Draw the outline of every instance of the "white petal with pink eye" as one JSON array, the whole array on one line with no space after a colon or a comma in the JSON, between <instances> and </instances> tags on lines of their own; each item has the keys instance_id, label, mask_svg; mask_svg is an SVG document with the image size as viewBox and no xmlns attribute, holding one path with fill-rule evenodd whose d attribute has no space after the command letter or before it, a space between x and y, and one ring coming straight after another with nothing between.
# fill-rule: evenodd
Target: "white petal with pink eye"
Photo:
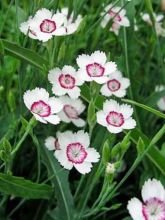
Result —
<instances>
[{"instance_id":1,"label":"white petal with pink eye","mask_svg":"<svg viewBox=\"0 0 165 220\"><path fill-rule=\"evenodd\" d=\"M26 22L21 23L19 28L21 32L25 34L26 36L28 34L29 37L33 39L37 39L37 37L36 32L31 30L30 28L32 20L32 19L31 15Z\"/></svg>"},{"instance_id":2,"label":"white petal with pink eye","mask_svg":"<svg viewBox=\"0 0 165 220\"><path fill-rule=\"evenodd\" d=\"M45 144L46 148L49 150L55 150L55 143L56 139L54 137L50 136L47 138L46 137Z\"/></svg>"},{"instance_id":3,"label":"white petal with pink eye","mask_svg":"<svg viewBox=\"0 0 165 220\"><path fill-rule=\"evenodd\" d=\"M86 162L79 164L75 164L74 167L82 174L86 174L90 172L92 167L92 164L88 162Z\"/></svg>"},{"instance_id":4,"label":"white petal with pink eye","mask_svg":"<svg viewBox=\"0 0 165 220\"><path fill-rule=\"evenodd\" d=\"M95 52L91 54L91 58L93 61L94 62L104 65L106 63L107 57L106 59L106 54L104 52L100 51L95 51Z\"/></svg>"},{"instance_id":5,"label":"white petal with pink eye","mask_svg":"<svg viewBox=\"0 0 165 220\"><path fill-rule=\"evenodd\" d=\"M106 82L102 87L100 91L102 95L109 97L112 95L113 95L120 98L125 96L126 94L126 90L130 84L130 83L129 79L122 77L122 76L121 72L117 71L115 71L115 72L111 74L108 76L108 80Z\"/></svg>"},{"instance_id":6,"label":"white petal with pink eye","mask_svg":"<svg viewBox=\"0 0 165 220\"><path fill-rule=\"evenodd\" d=\"M133 109L130 105L124 104L122 104L120 108L120 113L122 113L125 119L131 118L130 117L133 113Z\"/></svg>"},{"instance_id":7,"label":"white petal with pink eye","mask_svg":"<svg viewBox=\"0 0 165 220\"><path fill-rule=\"evenodd\" d=\"M51 113L57 113L61 111L63 107L63 103L62 102L59 98L52 97L48 100L50 101L48 102L51 107Z\"/></svg>"},{"instance_id":8,"label":"white petal with pink eye","mask_svg":"<svg viewBox=\"0 0 165 220\"><path fill-rule=\"evenodd\" d=\"M84 127L86 123L83 119L79 118L77 119L73 119L72 122L75 126L80 127Z\"/></svg>"},{"instance_id":9,"label":"white petal with pink eye","mask_svg":"<svg viewBox=\"0 0 165 220\"><path fill-rule=\"evenodd\" d=\"M47 102L49 98L49 94L45 89L41 88L37 88L32 90L28 90L24 93L23 100L24 98L24 102L27 108L30 109L33 103L37 101L42 100L45 102Z\"/></svg>"},{"instance_id":10,"label":"white petal with pink eye","mask_svg":"<svg viewBox=\"0 0 165 220\"><path fill-rule=\"evenodd\" d=\"M58 138L59 144L61 147L61 149L66 149L66 148L69 142L70 143L74 142L74 137L72 132L70 131L66 131L62 133L59 133Z\"/></svg>"},{"instance_id":11,"label":"white petal with pink eye","mask_svg":"<svg viewBox=\"0 0 165 220\"><path fill-rule=\"evenodd\" d=\"M76 125L76 126L81 127L85 125L85 121L79 118L79 115L85 110L85 106L81 100L80 99L76 99L74 100L67 96L64 96L60 97L60 99L63 104L63 108L62 111L58 114L61 120L67 123L71 122Z\"/></svg>"},{"instance_id":12,"label":"white petal with pink eye","mask_svg":"<svg viewBox=\"0 0 165 220\"><path fill-rule=\"evenodd\" d=\"M47 121L43 118L36 114L32 112L33 115L36 119L37 120L41 122L42 123L47 124Z\"/></svg>"},{"instance_id":13,"label":"white petal with pink eye","mask_svg":"<svg viewBox=\"0 0 165 220\"><path fill-rule=\"evenodd\" d=\"M70 170L73 165L80 173L84 174L90 172L92 165L92 163L98 162L99 158L99 154L92 148L88 148L89 146L89 134L84 132L85 131L81 130L76 133L73 133L69 131L62 133L58 134L58 141L60 146L60 150L54 154L63 167Z\"/></svg>"},{"instance_id":14,"label":"white petal with pink eye","mask_svg":"<svg viewBox=\"0 0 165 220\"><path fill-rule=\"evenodd\" d=\"M136 126L136 122L135 121L131 116L133 112L133 110L130 106L126 105L119 105L116 101L112 100L107 100L103 105L103 110L98 111L97 114L97 122L103 126L107 127L108 131L112 133L118 133L122 131L124 129L132 129ZM126 112L123 111L128 111Z\"/></svg>"},{"instance_id":15,"label":"white petal with pink eye","mask_svg":"<svg viewBox=\"0 0 165 220\"><path fill-rule=\"evenodd\" d=\"M162 201L164 201L165 199L165 191L163 186L160 181L159 181L155 179L151 179L147 180L144 184L142 188L142 197L144 202L145 202L151 199L152 198L156 198Z\"/></svg>"},{"instance_id":16,"label":"white petal with pink eye","mask_svg":"<svg viewBox=\"0 0 165 220\"><path fill-rule=\"evenodd\" d=\"M79 143L83 144L84 148L88 148L90 143L89 133L88 135L88 133L83 131L84 130L82 130L78 131L76 134L75 132L74 138L75 142L79 142Z\"/></svg>"},{"instance_id":17,"label":"white petal with pink eye","mask_svg":"<svg viewBox=\"0 0 165 220\"><path fill-rule=\"evenodd\" d=\"M142 213L142 203L136 198L132 198L128 203L127 208L129 212L129 213L133 219L134 220L146 220Z\"/></svg>"},{"instance_id":18,"label":"white petal with pink eye","mask_svg":"<svg viewBox=\"0 0 165 220\"><path fill-rule=\"evenodd\" d=\"M61 70L58 68L53 69L49 71L48 78L48 79L53 85L52 90L55 95L59 96L67 94L72 98L78 98L80 95L80 89L77 87L85 82L82 80L81 80L78 74L75 69L71 66L65 65Z\"/></svg>"},{"instance_id":19,"label":"white petal with pink eye","mask_svg":"<svg viewBox=\"0 0 165 220\"><path fill-rule=\"evenodd\" d=\"M126 90L122 89L119 90L114 92L114 95L117 97L121 98L125 96L126 94Z\"/></svg>"},{"instance_id":20,"label":"white petal with pink eye","mask_svg":"<svg viewBox=\"0 0 165 220\"><path fill-rule=\"evenodd\" d=\"M105 111L100 110L102 111L97 112L96 114L97 120L97 122L103 126L107 126L106 115L104 112Z\"/></svg>"},{"instance_id":21,"label":"white petal with pink eye","mask_svg":"<svg viewBox=\"0 0 165 220\"><path fill-rule=\"evenodd\" d=\"M117 68L117 66L115 62L107 62L105 65L105 75L109 75L115 72Z\"/></svg>"},{"instance_id":22,"label":"white petal with pink eye","mask_svg":"<svg viewBox=\"0 0 165 220\"><path fill-rule=\"evenodd\" d=\"M92 58L88 55L84 54L80 55L79 55L76 60L77 63L80 68L86 67L86 64L87 66L89 62L92 62Z\"/></svg>"},{"instance_id":23,"label":"white petal with pink eye","mask_svg":"<svg viewBox=\"0 0 165 220\"><path fill-rule=\"evenodd\" d=\"M110 133L112 133L116 134L122 132L123 128L122 130L122 127L117 127L110 125L108 125L107 128Z\"/></svg>"},{"instance_id":24,"label":"white petal with pink eye","mask_svg":"<svg viewBox=\"0 0 165 220\"><path fill-rule=\"evenodd\" d=\"M85 160L87 162L94 162L92 163L97 162L98 162L100 158L100 154L93 148L89 148L85 151L87 151L87 156Z\"/></svg>"},{"instance_id":25,"label":"white petal with pink eye","mask_svg":"<svg viewBox=\"0 0 165 220\"><path fill-rule=\"evenodd\" d=\"M61 13L59 13L53 14L53 12L47 9L43 9L45 8L42 9L37 11L34 17L28 20L27 24L28 22L29 36L31 37L42 41L45 42L50 39L51 39L53 35L56 35L56 31L60 28L61 28L64 23L66 19ZM27 28L25 27L28 25L24 24L20 26L21 31L25 32Z\"/></svg>"},{"instance_id":26,"label":"white petal with pink eye","mask_svg":"<svg viewBox=\"0 0 165 220\"><path fill-rule=\"evenodd\" d=\"M111 100L106 100L103 104L103 111L108 114L110 111L117 111L117 113L120 109L120 107L118 103L117 102L117 101L110 99Z\"/></svg>"},{"instance_id":27,"label":"white petal with pink eye","mask_svg":"<svg viewBox=\"0 0 165 220\"><path fill-rule=\"evenodd\" d=\"M73 165L70 161L69 162L65 153L65 151L60 150L56 150L54 154L59 163L66 169L71 170L73 167Z\"/></svg>"},{"instance_id":28,"label":"white petal with pink eye","mask_svg":"<svg viewBox=\"0 0 165 220\"><path fill-rule=\"evenodd\" d=\"M82 20L82 16L80 15L78 15L75 19L74 17L74 13L69 13L69 12L68 8L62 8L60 12L61 12L61 13L65 19L65 21L61 29L60 27L56 32L56 35L60 36L69 35L75 32L78 28Z\"/></svg>"},{"instance_id":29,"label":"white petal with pink eye","mask_svg":"<svg viewBox=\"0 0 165 220\"><path fill-rule=\"evenodd\" d=\"M109 5L105 7L104 11L108 13L104 16L102 21L101 24L102 27L105 28L107 24L108 24L110 20L113 20L113 23L111 29L110 27L110 31L114 32L117 36L118 35L120 27L123 26L127 27L130 26L130 23L127 17L126 18L126 13L125 9L121 9L121 7L115 6L114 6L111 4L109 4ZM101 13L102 17L104 13Z\"/></svg>"},{"instance_id":30,"label":"white petal with pink eye","mask_svg":"<svg viewBox=\"0 0 165 220\"><path fill-rule=\"evenodd\" d=\"M26 106L31 112L35 117L38 120L43 123L47 123L47 121L53 124L55 124L59 123L60 120L58 116L53 113L58 113L62 108L63 106L61 102L55 98L54 97L50 98L49 99L49 94L45 89L41 88L37 88L35 89L26 91L23 96L24 102Z\"/></svg>"},{"instance_id":31,"label":"white petal with pink eye","mask_svg":"<svg viewBox=\"0 0 165 220\"><path fill-rule=\"evenodd\" d=\"M130 117L129 119L126 119L122 127L124 129L132 129L136 127L136 121Z\"/></svg>"},{"instance_id":32,"label":"white petal with pink eye","mask_svg":"<svg viewBox=\"0 0 165 220\"><path fill-rule=\"evenodd\" d=\"M134 198L129 201L128 204L127 208L130 214L134 220L144 219L145 220L161 220L165 219L165 191L163 186L160 181L159 181L155 179L148 179L144 184L142 188L142 193L143 203L141 203L138 199Z\"/></svg>"},{"instance_id":33,"label":"white petal with pink eye","mask_svg":"<svg viewBox=\"0 0 165 220\"><path fill-rule=\"evenodd\" d=\"M79 87L75 87L74 89L68 91L68 95L73 99L77 99L80 95L80 91L81 91Z\"/></svg>"},{"instance_id":34,"label":"white petal with pink eye","mask_svg":"<svg viewBox=\"0 0 165 220\"><path fill-rule=\"evenodd\" d=\"M58 77L60 76L60 72L61 72L60 68L53 68L53 69L49 71L48 78L49 82L54 85L55 84L58 82Z\"/></svg>"},{"instance_id":35,"label":"white petal with pink eye","mask_svg":"<svg viewBox=\"0 0 165 220\"><path fill-rule=\"evenodd\" d=\"M46 120L50 123L55 125L60 123L60 119L59 116L55 115L51 115L47 117Z\"/></svg>"},{"instance_id":36,"label":"white petal with pink eye","mask_svg":"<svg viewBox=\"0 0 165 220\"><path fill-rule=\"evenodd\" d=\"M116 69L116 64L112 62L107 62L106 64L106 56L104 52L100 51L96 51L90 55L84 55L84 54L78 57L77 60L76 60L79 67L78 73L82 76L81 77L83 80L88 82L93 80L100 84L102 84L106 82L108 80L107 75L115 71Z\"/></svg>"}]
</instances>

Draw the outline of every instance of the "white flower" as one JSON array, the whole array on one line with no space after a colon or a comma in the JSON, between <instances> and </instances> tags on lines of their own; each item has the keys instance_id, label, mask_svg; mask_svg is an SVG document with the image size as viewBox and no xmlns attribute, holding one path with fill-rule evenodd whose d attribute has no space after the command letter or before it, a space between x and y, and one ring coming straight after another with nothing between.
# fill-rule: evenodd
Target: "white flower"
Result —
<instances>
[{"instance_id":1,"label":"white flower","mask_svg":"<svg viewBox=\"0 0 165 220\"><path fill-rule=\"evenodd\" d=\"M117 36L118 35L120 27L123 26L127 27L130 26L130 23L128 19L125 14L126 14L126 10L124 9L121 10L121 7L113 7L112 3L111 5L110 3L109 5L105 7L105 11L102 13L101 14L102 16L106 13L104 12L108 13L104 16L102 21L101 24L102 27L105 28L107 24L108 24L110 20L113 20L112 27L111 25L110 31L114 32Z\"/></svg>"},{"instance_id":2,"label":"white flower","mask_svg":"<svg viewBox=\"0 0 165 220\"><path fill-rule=\"evenodd\" d=\"M24 102L27 108L29 109L36 119L43 123L45 123L49 122L53 124L57 124L61 121L60 120L59 116L55 115L59 112L60 112L63 107L63 105L61 101L57 98L53 97L49 97L49 94L45 89L41 88L34 88L36 89L26 91L23 96Z\"/></svg>"},{"instance_id":3,"label":"white flower","mask_svg":"<svg viewBox=\"0 0 165 220\"><path fill-rule=\"evenodd\" d=\"M52 36L59 32L61 30L62 26L64 23L66 18L64 17L62 13L58 13L54 14L49 10L44 8L42 9L37 11L34 17L30 17L30 19L26 22L20 25L20 29L23 33L27 34L28 32L29 37L33 37L31 38L36 39L43 41L43 42L47 41L52 38Z\"/></svg>"},{"instance_id":4,"label":"white flower","mask_svg":"<svg viewBox=\"0 0 165 220\"><path fill-rule=\"evenodd\" d=\"M161 183L161 182L155 179L148 179L144 184L142 188L142 192L143 204L139 199L135 198L132 198L128 203L127 208L133 220L164 220L165 218L165 192L164 188Z\"/></svg>"},{"instance_id":5,"label":"white flower","mask_svg":"<svg viewBox=\"0 0 165 220\"><path fill-rule=\"evenodd\" d=\"M118 133L122 131L124 129L132 129L136 126L136 122L135 121L131 116L133 113L133 108L130 106L126 104L119 105L116 101L112 100L108 100L104 102L103 106L103 110L97 112L97 122L103 126L107 127L108 131L112 133Z\"/></svg>"},{"instance_id":6,"label":"white flower","mask_svg":"<svg viewBox=\"0 0 165 220\"><path fill-rule=\"evenodd\" d=\"M61 96L60 99L64 106L63 107L62 111L58 114L62 122L63 121L67 123L69 123L71 122L78 127L83 127L85 125L85 121L78 116L85 110L85 106L81 100L80 99L76 99L74 100L70 98L67 96Z\"/></svg>"},{"instance_id":7,"label":"white flower","mask_svg":"<svg viewBox=\"0 0 165 220\"><path fill-rule=\"evenodd\" d=\"M68 35L72 34L77 31L78 28L82 20L82 16L80 15L79 14L75 20L72 18L74 18L74 14L73 12L68 16L69 11L68 8L64 8L60 10L62 11L61 12L65 18L66 18L64 23L62 27L62 29L57 30L56 35L62 36L64 35Z\"/></svg>"},{"instance_id":8,"label":"white flower","mask_svg":"<svg viewBox=\"0 0 165 220\"><path fill-rule=\"evenodd\" d=\"M156 15L154 12L153 16L154 14L155 22L155 27L157 35L160 36L165 37L165 30L162 26L162 20L164 17L162 14ZM141 13L141 16L143 20L147 23L152 26L152 22L150 17L149 14L145 13Z\"/></svg>"},{"instance_id":9,"label":"white flower","mask_svg":"<svg viewBox=\"0 0 165 220\"><path fill-rule=\"evenodd\" d=\"M65 65L62 69L62 70L58 68L55 68L49 71L48 78L48 79L52 85L53 85L52 90L55 95L60 96L67 94L72 98L75 99L79 97L80 95L80 88L77 86L81 86L84 82L76 71L72 66L69 66Z\"/></svg>"},{"instance_id":10,"label":"white flower","mask_svg":"<svg viewBox=\"0 0 165 220\"><path fill-rule=\"evenodd\" d=\"M165 111L165 96L161 98L160 98L158 102L157 103L158 108L163 111ZM160 86L156 86L155 90L156 92L160 92L164 90L165 90L165 86L161 85Z\"/></svg>"},{"instance_id":11,"label":"white flower","mask_svg":"<svg viewBox=\"0 0 165 220\"><path fill-rule=\"evenodd\" d=\"M130 84L130 80L127 78L122 77L122 76L121 72L117 71L109 75L108 81L102 86L101 90L100 90L102 95L109 97L113 95L117 97L124 97L126 94L126 90L129 86Z\"/></svg>"},{"instance_id":12,"label":"white flower","mask_svg":"<svg viewBox=\"0 0 165 220\"><path fill-rule=\"evenodd\" d=\"M71 170L74 166L80 173L84 174L90 172L92 167L92 163L95 163L99 161L100 156L98 152L93 148L89 148L90 141L88 133L87 133L82 130L75 133L70 132L72 131L67 131L58 135L58 140L61 150L55 151L55 156L62 166L66 169Z\"/></svg>"},{"instance_id":13,"label":"white flower","mask_svg":"<svg viewBox=\"0 0 165 220\"><path fill-rule=\"evenodd\" d=\"M30 29L31 24L33 21L32 17L30 16L27 21L20 24L20 31L24 33L26 35L27 33L29 37L33 39L37 39L37 35L36 32Z\"/></svg>"},{"instance_id":14,"label":"white flower","mask_svg":"<svg viewBox=\"0 0 165 220\"><path fill-rule=\"evenodd\" d=\"M152 25L152 22L150 18L149 14L145 13L141 13L141 16L144 21L150 25ZM157 15L154 13L153 15L155 19L155 22L160 23L164 17L164 16L160 14L158 15Z\"/></svg>"},{"instance_id":15,"label":"white flower","mask_svg":"<svg viewBox=\"0 0 165 220\"><path fill-rule=\"evenodd\" d=\"M58 141L58 136L59 132L57 132L56 136L57 138L55 138L52 136L47 137L45 141L45 145L48 150L55 150L53 151L58 150L60 150L60 146Z\"/></svg>"},{"instance_id":16,"label":"white flower","mask_svg":"<svg viewBox=\"0 0 165 220\"><path fill-rule=\"evenodd\" d=\"M108 75L116 71L116 64L113 62L106 62L107 58L105 53L100 51L96 51L90 55L84 55L86 54L79 55L77 59L76 60L79 67L78 73L84 81L91 81L93 80L100 84L101 84L105 83L108 79Z\"/></svg>"}]
</instances>

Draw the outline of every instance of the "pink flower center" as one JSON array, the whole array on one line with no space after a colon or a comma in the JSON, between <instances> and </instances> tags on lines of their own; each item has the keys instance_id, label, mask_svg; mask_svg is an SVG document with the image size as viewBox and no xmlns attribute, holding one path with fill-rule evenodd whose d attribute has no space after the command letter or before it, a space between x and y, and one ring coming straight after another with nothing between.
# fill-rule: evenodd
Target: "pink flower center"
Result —
<instances>
[{"instance_id":1,"label":"pink flower center","mask_svg":"<svg viewBox=\"0 0 165 220\"><path fill-rule=\"evenodd\" d=\"M69 105L64 105L63 110L65 114L66 114L68 118L73 119L78 119L78 112L77 111L73 106Z\"/></svg>"},{"instance_id":2,"label":"pink flower center","mask_svg":"<svg viewBox=\"0 0 165 220\"><path fill-rule=\"evenodd\" d=\"M113 17L114 19L114 21L120 22L122 20L120 15L112 10L111 8L108 13L112 19Z\"/></svg>"},{"instance_id":3,"label":"pink flower center","mask_svg":"<svg viewBox=\"0 0 165 220\"><path fill-rule=\"evenodd\" d=\"M72 143L67 146L67 157L69 161L76 164L80 164L84 162L85 158L87 157L87 153L84 147L78 142L74 143Z\"/></svg>"},{"instance_id":4,"label":"pink flower center","mask_svg":"<svg viewBox=\"0 0 165 220\"><path fill-rule=\"evenodd\" d=\"M75 86L75 82L76 82L75 78L68 74L64 75L66 74L61 74L59 77L59 82L61 86L62 87L66 89L73 89Z\"/></svg>"},{"instance_id":5,"label":"pink flower center","mask_svg":"<svg viewBox=\"0 0 165 220\"><path fill-rule=\"evenodd\" d=\"M55 149L56 150L61 150L58 140L57 138L54 143Z\"/></svg>"},{"instance_id":6,"label":"pink flower center","mask_svg":"<svg viewBox=\"0 0 165 220\"><path fill-rule=\"evenodd\" d=\"M116 111L113 111L109 112L109 113L106 118L107 123L110 125L114 126L115 127L119 127L123 125L124 123L124 118L122 114L120 113L114 112Z\"/></svg>"},{"instance_id":7,"label":"pink flower center","mask_svg":"<svg viewBox=\"0 0 165 220\"><path fill-rule=\"evenodd\" d=\"M143 217L144 215L145 220L165 220L165 202L162 201L157 198L151 198L150 200L146 201L146 202L143 206L142 211Z\"/></svg>"},{"instance_id":8,"label":"pink flower center","mask_svg":"<svg viewBox=\"0 0 165 220\"><path fill-rule=\"evenodd\" d=\"M47 33L51 33L55 31L56 29L56 23L53 21L48 19L44 19L40 25L40 28L41 32Z\"/></svg>"},{"instance_id":9,"label":"pink flower center","mask_svg":"<svg viewBox=\"0 0 165 220\"><path fill-rule=\"evenodd\" d=\"M110 91L114 92L118 90L119 90L121 85L119 81L115 79L111 79L113 80L109 80L107 83L107 86Z\"/></svg>"},{"instance_id":10,"label":"pink flower center","mask_svg":"<svg viewBox=\"0 0 165 220\"><path fill-rule=\"evenodd\" d=\"M88 64L86 67L87 74L91 77L100 77L104 75L105 68L103 67L99 64L95 62L96 63Z\"/></svg>"},{"instance_id":11,"label":"pink flower center","mask_svg":"<svg viewBox=\"0 0 165 220\"><path fill-rule=\"evenodd\" d=\"M41 99L40 101L34 102L31 107L31 111L36 114L42 117L48 117L51 113L51 107L43 101Z\"/></svg>"}]
</instances>

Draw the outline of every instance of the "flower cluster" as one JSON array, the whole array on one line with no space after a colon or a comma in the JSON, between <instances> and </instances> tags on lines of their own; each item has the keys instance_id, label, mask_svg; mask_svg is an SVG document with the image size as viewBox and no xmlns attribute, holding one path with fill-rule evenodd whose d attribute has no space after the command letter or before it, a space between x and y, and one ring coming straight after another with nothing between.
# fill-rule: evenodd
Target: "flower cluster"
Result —
<instances>
[{"instance_id":1,"label":"flower cluster","mask_svg":"<svg viewBox=\"0 0 165 220\"><path fill-rule=\"evenodd\" d=\"M131 26L130 25L130 23L127 17L126 16L126 11L125 9L121 9L121 7L115 6L114 8L112 4L109 4L109 5L105 7L104 12L101 13L101 16L104 16L102 20L101 25L104 29L110 21L112 24L110 28L110 31L115 33L117 36L119 33L119 31L122 26L127 27Z\"/></svg>"},{"instance_id":2,"label":"flower cluster","mask_svg":"<svg viewBox=\"0 0 165 220\"><path fill-rule=\"evenodd\" d=\"M142 193L143 204L139 199L135 198L132 198L128 203L128 204L127 208L133 220L161 220L165 219L165 190L161 182L155 179L148 179L144 184L142 188Z\"/></svg>"},{"instance_id":3,"label":"flower cluster","mask_svg":"<svg viewBox=\"0 0 165 220\"><path fill-rule=\"evenodd\" d=\"M98 152L93 148L89 148L90 143L90 139L88 133L87 133L82 130L81 130L76 133L70 132L72 131L67 131L63 133L58 132L56 136L56 140L54 137L49 137L45 140L45 144L48 149L51 150L55 150L54 154L57 159L62 166L66 169L71 170L74 166L82 175L91 171L92 163L95 163L99 161L100 156Z\"/></svg>"},{"instance_id":4,"label":"flower cluster","mask_svg":"<svg viewBox=\"0 0 165 220\"><path fill-rule=\"evenodd\" d=\"M20 28L21 32L33 39L37 39L41 41L45 42L52 38L52 36L58 36L69 35L73 33L78 29L79 25L82 20L82 16L78 15L77 19L73 21L73 13L69 14L69 12L67 8L63 8L61 11L57 11L57 13L52 13L54 12L44 8L39 10L38 10L34 16L35 17L30 16L26 22L21 23Z\"/></svg>"},{"instance_id":5,"label":"flower cluster","mask_svg":"<svg viewBox=\"0 0 165 220\"><path fill-rule=\"evenodd\" d=\"M96 83L101 84L101 88L100 93L106 97L115 96L119 98L126 96L126 89L129 87L130 83L129 79L123 77L121 72L117 70L116 62L108 61L105 53L100 51L96 51L90 55L86 54L79 55L76 60L79 69L66 65L62 68L55 68L49 71L48 75L48 79L52 86L52 92L57 97L50 97L47 91L42 88L37 88L33 90L25 92L24 99L25 104L37 120L43 123L49 122L53 124L57 124L61 121L68 123L72 122L76 127L82 127L85 125L85 121L80 118L80 114L84 112L85 106L79 97L81 92L80 86L81 86L86 82L94 81ZM93 148L89 148L89 135L82 130L76 133L69 131L62 133L57 132L56 139L53 137L48 137L45 142L48 149L55 150L55 156L62 166L67 169L74 167L81 173L85 174L91 170L92 162L97 162L99 158L99 154ZM110 99L105 101L103 105L103 110L97 111L97 122L108 129L112 133L118 133L125 129L133 129L136 125L135 120L131 117L133 113L133 108L126 104L119 105L115 100Z\"/></svg>"},{"instance_id":6,"label":"flower cluster","mask_svg":"<svg viewBox=\"0 0 165 220\"><path fill-rule=\"evenodd\" d=\"M160 36L165 37L165 30L162 26L162 21L164 18L164 16L162 14L158 15L157 16L154 12L153 16L154 14L155 23L155 27L157 35ZM153 25L150 17L149 14L145 13L141 13L141 16L144 21L149 25L151 26Z\"/></svg>"},{"instance_id":7,"label":"flower cluster","mask_svg":"<svg viewBox=\"0 0 165 220\"><path fill-rule=\"evenodd\" d=\"M43 123L50 123L55 125L62 121L66 123L72 123L78 127L85 127L85 121L79 117L85 111L85 106L79 97L81 93L81 86L86 82L91 82L93 81L101 85L100 93L107 97L115 96L119 98L126 96L126 89L129 87L130 83L129 79L123 77L121 72L118 70L115 62L108 61L105 53L101 51L96 51L90 54L83 54L78 56L76 60L78 68L72 67L74 66L65 65L61 68L56 67L50 70L48 74L48 79L52 86L52 92L55 96L50 97L48 92L43 88L36 88L25 92L23 98L26 106L37 120ZM69 131L63 133L57 132L56 138L50 136L45 141L45 146L50 150L54 150L55 151L54 155L63 167L70 170L73 166L82 174L90 172L93 163L98 162L100 155L94 148L89 148L90 142L89 135L85 131L81 130L76 133ZM55 13L47 9L42 9L37 11L34 17L29 17L28 21L21 24L20 28L23 33L28 34L29 37L40 40L44 42L48 40L53 36L70 34L76 31L82 19L80 15L73 22L73 13L68 14L68 9L65 8ZM107 100L103 105L103 110L97 112L97 122L105 127L112 133L118 133L125 129L131 129L135 127L136 123L132 118L133 109L127 105L119 105L115 100ZM118 29L120 25L129 24L129 22L125 16L125 11L123 10L118 14L118 8L109 10L109 16L115 16L114 22Z\"/></svg>"}]
</instances>

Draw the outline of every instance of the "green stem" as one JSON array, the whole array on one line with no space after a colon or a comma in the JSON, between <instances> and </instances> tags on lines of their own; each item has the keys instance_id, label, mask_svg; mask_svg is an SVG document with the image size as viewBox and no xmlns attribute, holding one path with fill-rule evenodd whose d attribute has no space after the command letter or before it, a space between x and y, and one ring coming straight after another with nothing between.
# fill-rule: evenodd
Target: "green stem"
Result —
<instances>
[{"instance_id":1,"label":"green stem","mask_svg":"<svg viewBox=\"0 0 165 220\"><path fill-rule=\"evenodd\" d=\"M32 117L29 122L25 132L15 147L11 153L11 155L14 155L20 148L23 142L26 138L29 133L30 133L31 129L35 126L36 122L35 118L33 117Z\"/></svg>"}]
</instances>

